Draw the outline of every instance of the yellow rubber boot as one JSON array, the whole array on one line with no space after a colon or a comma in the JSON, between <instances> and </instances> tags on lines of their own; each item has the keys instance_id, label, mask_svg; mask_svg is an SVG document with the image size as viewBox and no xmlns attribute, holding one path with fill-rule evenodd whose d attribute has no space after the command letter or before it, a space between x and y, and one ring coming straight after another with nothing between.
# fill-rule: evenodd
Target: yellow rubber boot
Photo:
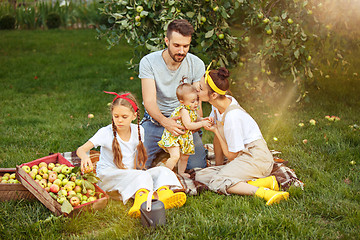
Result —
<instances>
[{"instance_id":1,"label":"yellow rubber boot","mask_svg":"<svg viewBox=\"0 0 360 240\"><path fill-rule=\"evenodd\" d=\"M270 177L261 178L248 181L247 183L257 187L263 187L268 188L272 190L279 191L279 185L275 177L276 176L268 176Z\"/></svg>"},{"instance_id":2,"label":"yellow rubber boot","mask_svg":"<svg viewBox=\"0 0 360 240\"><path fill-rule=\"evenodd\" d=\"M137 218L140 217L140 207L142 203L147 201L148 193L149 195L149 190L145 189L139 189L135 194L135 198L133 206L130 209L128 213L131 217Z\"/></svg>"},{"instance_id":3,"label":"yellow rubber boot","mask_svg":"<svg viewBox=\"0 0 360 240\"><path fill-rule=\"evenodd\" d=\"M289 193L287 192L279 191L275 191L268 188L260 187L259 188L254 195L262 198L266 200L266 205L270 205L274 203L278 203L282 200L287 200L289 196Z\"/></svg>"},{"instance_id":4,"label":"yellow rubber boot","mask_svg":"<svg viewBox=\"0 0 360 240\"><path fill-rule=\"evenodd\" d=\"M186 201L186 194L183 192L179 192L175 193L166 186L163 186L158 189L157 188L157 192L159 200L163 202L165 207L165 209L170 209L176 207L180 207L184 205Z\"/></svg>"}]
</instances>

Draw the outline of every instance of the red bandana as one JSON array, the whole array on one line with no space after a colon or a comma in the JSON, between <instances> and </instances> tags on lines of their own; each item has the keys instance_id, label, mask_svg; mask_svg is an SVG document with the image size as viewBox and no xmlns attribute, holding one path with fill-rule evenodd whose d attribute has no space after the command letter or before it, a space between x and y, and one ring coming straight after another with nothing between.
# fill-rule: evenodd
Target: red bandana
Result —
<instances>
[{"instance_id":1,"label":"red bandana","mask_svg":"<svg viewBox=\"0 0 360 240\"><path fill-rule=\"evenodd\" d=\"M137 112L138 108L134 101L133 101L130 99L125 96L127 96L131 93L128 93L120 95L115 92L109 92L105 91L103 92L110 94L115 95L117 96L113 99L113 103L116 99L121 98L127 100L132 106L135 112Z\"/></svg>"}]
</instances>

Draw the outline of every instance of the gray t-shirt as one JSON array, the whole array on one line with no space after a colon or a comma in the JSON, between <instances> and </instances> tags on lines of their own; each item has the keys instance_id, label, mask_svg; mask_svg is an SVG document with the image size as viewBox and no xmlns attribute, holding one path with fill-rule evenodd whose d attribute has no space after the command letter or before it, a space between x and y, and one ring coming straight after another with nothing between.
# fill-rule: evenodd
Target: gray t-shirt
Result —
<instances>
[{"instance_id":1,"label":"gray t-shirt","mask_svg":"<svg viewBox=\"0 0 360 240\"><path fill-rule=\"evenodd\" d=\"M202 60L196 56L190 53L188 53L182 62L179 68L175 71L169 70L162 56L163 49L149 54L143 57L140 62L139 69L139 78L141 79L145 78L154 79L156 84L157 104L161 112L164 116L169 117L174 109L180 105L176 95L176 89L183 77L187 78L183 81L190 83L200 81L201 77L205 74L205 66Z\"/></svg>"}]
</instances>

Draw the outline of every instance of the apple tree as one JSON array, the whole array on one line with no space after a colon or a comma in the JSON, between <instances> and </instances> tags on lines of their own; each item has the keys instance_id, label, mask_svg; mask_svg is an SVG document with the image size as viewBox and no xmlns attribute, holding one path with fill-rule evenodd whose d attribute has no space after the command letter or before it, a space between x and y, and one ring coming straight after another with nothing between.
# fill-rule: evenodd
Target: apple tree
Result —
<instances>
[{"instance_id":1,"label":"apple tree","mask_svg":"<svg viewBox=\"0 0 360 240\"><path fill-rule=\"evenodd\" d=\"M165 48L164 41L167 23L176 18L185 18L194 26L195 31L190 51L202 58L206 64L212 61L218 66L224 66L235 69L241 76L232 81L237 86L244 87L261 95L265 93L270 89L279 89L287 83L294 85L299 94L299 100L306 96L307 86L313 82L314 71L313 58L308 42L325 41L329 29L322 27L320 23L314 16L313 12L317 11L318 3L325 0L267 0L263 1L253 0L132 0L104 0L100 12L108 17L109 25L103 25L98 28L98 37L106 39L110 48L124 39L134 48L134 54L129 61L130 67L136 69L139 61L145 54Z\"/></svg>"}]
</instances>

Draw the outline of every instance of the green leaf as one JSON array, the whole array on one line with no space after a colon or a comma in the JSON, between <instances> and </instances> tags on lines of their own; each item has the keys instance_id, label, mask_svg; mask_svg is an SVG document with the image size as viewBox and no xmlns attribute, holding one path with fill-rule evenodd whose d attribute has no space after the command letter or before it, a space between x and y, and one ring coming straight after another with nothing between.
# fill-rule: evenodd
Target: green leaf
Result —
<instances>
[{"instance_id":1,"label":"green leaf","mask_svg":"<svg viewBox=\"0 0 360 240\"><path fill-rule=\"evenodd\" d=\"M209 31L205 34L205 38L209 38L212 37L214 33L214 29L213 29Z\"/></svg>"},{"instance_id":2,"label":"green leaf","mask_svg":"<svg viewBox=\"0 0 360 240\"><path fill-rule=\"evenodd\" d=\"M61 211L68 214L73 210L73 208L69 201L66 199L64 199L64 200L61 207Z\"/></svg>"},{"instance_id":3,"label":"green leaf","mask_svg":"<svg viewBox=\"0 0 360 240\"><path fill-rule=\"evenodd\" d=\"M298 59L300 54L300 52L298 48L294 53L295 58Z\"/></svg>"},{"instance_id":4,"label":"green leaf","mask_svg":"<svg viewBox=\"0 0 360 240\"><path fill-rule=\"evenodd\" d=\"M84 180L84 184L86 189L91 189L95 191L95 186L90 182L86 180Z\"/></svg>"},{"instance_id":5,"label":"green leaf","mask_svg":"<svg viewBox=\"0 0 360 240\"><path fill-rule=\"evenodd\" d=\"M192 18L194 17L195 13L193 12L187 12L186 15L187 17Z\"/></svg>"}]
</instances>

